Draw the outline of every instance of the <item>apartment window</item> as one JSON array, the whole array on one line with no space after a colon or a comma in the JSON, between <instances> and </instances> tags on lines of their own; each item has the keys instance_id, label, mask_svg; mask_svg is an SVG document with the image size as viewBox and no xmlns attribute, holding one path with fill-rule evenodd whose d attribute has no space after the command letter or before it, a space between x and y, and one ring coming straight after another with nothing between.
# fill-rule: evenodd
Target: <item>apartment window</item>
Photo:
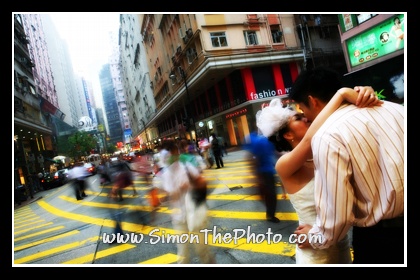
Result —
<instances>
[{"instance_id":1,"label":"apartment window","mask_svg":"<svg viewBox=\"0 0 420 280\"><path fill-rule=\"evenodd\" d=\"M227 40L225 32L211 32L210 35L211 40L213 48L214 47L224 47L228 46L227 41Z\"/></svg>"},{"instance_id":2,"label":"apartment window","mask_svg":"<svg viewBox=\"0 0 420 280\"><path fill-rule=\"evenodd\" d=\"M186 54L188 61L189 64L193 64L191 63L193 62L196 57L197 59L197 53L195 48L188 48L186 52Z\"/></svg>"},{"instance_id":3,"label":"apartment window","mask_svg":"<svg viewBox=\"0 0 420 280\"><path fill-rule=\"evenodd\" d=\"M271 31L273 42L274 43L282 43L283 36L281 31L278 29L272 29Z\"/></svg>"},{"instance_id":4,"label":"apartment window","mask_svg":"<svg viewBox=\"0 0 420 280\"><path fill-rule=\"evenodd\" d=\"M247 46L248 45L258 45L258 41L257 36L255 31L245 31L244 34L244 38Z\"/></svg>"}]
</instances>

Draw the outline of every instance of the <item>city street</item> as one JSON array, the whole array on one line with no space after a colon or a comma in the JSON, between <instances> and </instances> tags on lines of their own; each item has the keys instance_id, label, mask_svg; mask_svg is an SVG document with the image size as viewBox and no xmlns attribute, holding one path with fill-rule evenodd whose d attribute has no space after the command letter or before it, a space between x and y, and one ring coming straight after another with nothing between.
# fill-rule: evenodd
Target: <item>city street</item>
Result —
<instances>
[{"instance_id":1,"label":"city street","mask_svg":"<svg viewBox=\"0 0 420 280\"><path fill-rule=\"evenodd\" d=\"M170 216L170 211L165 202L158 208L153 219L148 201L148 186L140 177L136 178L135 185L138 195L133 197L131 188L124 189L124 200L120 203L107 197L112 185L99 186L99 175L89 177L89 186L86 192L88 196L80 201L76 200L72 186L68 184L58 188L38 193L32 198L16 207L14 213L14 264L30 264L45 265L50 264L135 265L176 264L176 245L172 242L166 241L164 237L173 233ZM209 193L208 198L210 226L207 242L215 254L217 263L230 265L247 264L294 265L294 245L288 239L297 225L297 216L287 196L283 197L282 189L278 186L278 195L277 216L282 222L272 223L265 220L265 207L257 192L255 185L256 179L249 164L246 160L246 151L236 149L224 157L225 168L205 170L204 174L208 182ZM113 233L115 224L113 218L119 215L122 220L122 230L131 239L109 245L103 237ZM200 263L196 257L195 263Z\"/></svg>"}]
</instances>

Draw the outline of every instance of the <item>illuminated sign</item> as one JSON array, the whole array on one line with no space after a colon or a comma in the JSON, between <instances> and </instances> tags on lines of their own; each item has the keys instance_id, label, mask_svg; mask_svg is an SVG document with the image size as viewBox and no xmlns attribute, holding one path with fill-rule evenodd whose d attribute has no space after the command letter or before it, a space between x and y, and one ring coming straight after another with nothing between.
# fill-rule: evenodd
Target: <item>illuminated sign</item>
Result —
<instances>
[{"instance_id":1,"label":"illuminated sign","mask_svg":"<svg viewBox=\"0 0 420 280\"><path fill-rule=\"evenodd\" d=\"M285 88L284 91L281 89L276 89L278 90L271 89L263 90L260 92L250 92L249 95L249 99L247 100L254 100L272 97L284 95L289 93L291 89L291 87L287 87L289 88Z\"/></svg>"},{"instance_id":2,"label":"illuminated sign","mask_svg":"<svg viewBox=\"0 0 420 280\"><path fill-rule=\"evenodd\" d=\"M400 14L390 18L376 26L346 41L350 65L354 67L364 63L387 55L396 51L404 48L404 15Z\"/></svg>"}]
</instances>

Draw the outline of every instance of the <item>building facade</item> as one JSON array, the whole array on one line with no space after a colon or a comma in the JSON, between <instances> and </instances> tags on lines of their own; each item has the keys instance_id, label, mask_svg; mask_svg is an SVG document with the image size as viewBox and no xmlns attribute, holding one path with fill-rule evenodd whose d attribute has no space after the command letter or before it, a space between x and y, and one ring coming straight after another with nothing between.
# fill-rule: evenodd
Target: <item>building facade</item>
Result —
<instances>
[{"instance_id":1,"label":"building facade","mask_svg":"<svg viewBox=\"0 0 420 280\"><path fill-rule=\"evenodd\" d=\"M119 55L121 62L121 74L127 106L127 114L130 121L130 126L132 131L131 148L136 150L141 149L150 149L152 145L150 140L159 135L150 126L148 129L148 124L156 110L155 100L153 96L153 82L150 80L146 54L140 29L139 15L135 14L120 14L120 28Z\"/></svg>"},{"instance_id":2,"label":"building facade","mask_svg":"<svg viewBox=\"0 0 420 280\"><path fill-rule=\"evenodd\" d=\"M149 142L153 145L159 145L159 141L166 138L183 138L194 140L208 136L213 132L223 137L229 146L244 145L247 136L254 127L256 112L269 103L273 97L282 97L287 104L288 93L298 73L308 65L325 64L332 66L337 63L338 59L325 59L332 56L339 56L343 63L337 67L345 66L339 39L337 15L323 15L319 25L323 27L320 34L315 27L315 16L308 17L303 23L298 15L288 14L139 14L140 38L133 40L137 35L132 35L127 27L120 35L120 49L132 45L131 60L121 59L123 69L136 68L135 63L142 54L146 57L147 69L155 107L155 111L139 111L129 115L133 125L143 127L141 119L148 120L145 124L148 133L132 133L141 142ZM138 101L142 95L141 90L136 99L128 95L127 103ZM146 70L142 70L136 77L142 77ZM131 84L140 88L140 82ZM140 39L142 46L135 47ZM311 43L311 36L317 41ZM121 51L121 57L128 56ZM133 29L137 28L133 19Z\"/></svg>"},{"instance_id":3,"label":"building facade","mask_svg":"<svg viewBox=\"0 0 420 280\"><path fill-rule=\"evenodd\" d=\"M21 185L27 185L29 182L29 175L36 174L44 170L48 166L46 158L49 158L55 151L53 134L54 134L51 115L42 109L47 107L53 110L57 109L51 103L47 102L39 93L39 88L38 81L33 74L34 62L30 47L31 39L25 31L25 24L28 28L30 25L21 14L14 14L14 46L13 53L14 59L13 92L14 98L13 127L14 133L13 138L14 145L13 149L14 153L14 165L13 175L15 187Z\"/></svg>"},{"instance_id":4,"label":"building facade","mask_svg":"<svg viewBox=\"0 0 420 280\"><path fill-rule=\"evenodd\" d=\"M240 14L146 14L139 16L144 48L146 53L150 79L156 106L156 110L149 122L149 126L155 133L151 140L155 144L159 144L159 139L168 138L186 138L192 140L208 136L213 132L223 137L229 145L242 145L255 120L255 113L275 96L286 97L289 90L300 69L304 56L296 35L294 15Z\"/></svg>"}]
</instances>

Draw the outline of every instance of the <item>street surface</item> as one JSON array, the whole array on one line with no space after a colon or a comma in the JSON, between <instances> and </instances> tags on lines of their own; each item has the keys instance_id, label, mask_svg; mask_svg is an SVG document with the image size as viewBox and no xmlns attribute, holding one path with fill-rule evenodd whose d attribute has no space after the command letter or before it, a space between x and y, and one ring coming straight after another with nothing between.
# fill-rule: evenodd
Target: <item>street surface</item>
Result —
<instances>
[{"instance_id":1,"label":"street surface","mask_svg":"<svg viewBox=\"0 0 420 280\"><path fill-rule=\"evenodd\" d=\"M99 174L89 178L89 186L86 191L87 197L80 201L76 200L72 186L68 184L46 192L26 204L14 208L14 265L27 264L43 265L61 264L104 266L121 265L177 265L176 244L165 238L174 233L171 223L170 210L165 202L152 215L148 200L148 191L150 186L140 177L136 177L135 184L137 195L133 196L132 188L124 189L124 199L121 203L107 197L112 185L99 186ZM294 245L288 241L296 226L298 218L287 196L283 196L279 182L277 213L280 223L272 223L265 220L265 207L259 196L255 185L256 179L250 164L246 159L246 151L239 150L231 152L223 158L225 167L220 169L208 169L203 173L208 181L209 194L208 199L210 222L208 242L216 256L217 264L237 265L242 264L253 265L294 265ZM106 240L114 231L114 217L121 217L123 231L129 239L109 245ZM196 257L195 263L200 264Z\"/></svg>"}]
</instances>

